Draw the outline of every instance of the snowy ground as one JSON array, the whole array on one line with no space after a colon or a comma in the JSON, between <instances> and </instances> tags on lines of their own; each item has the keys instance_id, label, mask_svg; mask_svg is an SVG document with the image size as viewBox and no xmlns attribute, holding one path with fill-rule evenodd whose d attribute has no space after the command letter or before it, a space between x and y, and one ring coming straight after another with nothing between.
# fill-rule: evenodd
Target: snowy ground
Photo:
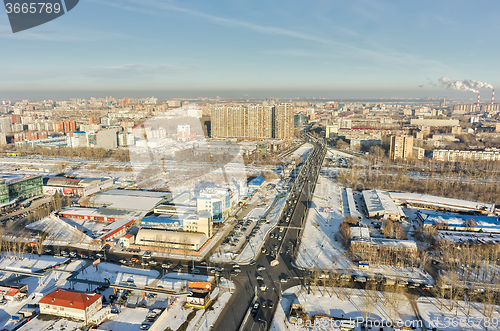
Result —
<instances>
[{"instance_id":1,"label":"snowy ground","mask_svg":"<svg viewBox=\"0 0 500 331\"><path fill-rule=\"evenodd\" d=\"M334 238L339 226L343 219L340 195L340 188L332 179L320 176L317 183L312 201L311 202L311 207L308 212L305 228L297 256L296 263L299 267L306 268L312 268L316 267L324 270L341 269L353 269L353 266L344 255L345 251L341 246ZM329 211L319 211L323 207L328 207Z\"/></svg>"},{"instance_id":2,"label":"snowy ground","mask_svg":"<svg viewBox=\"0 0 500 331\"><path fill-rule=\"evenodd\" d=\"M52 326L51 330L65 330L69 331L78 330L78 326L82 325L82 322L72 320L62 319L55 317L45 315L43 316L39 316L34 319L30 321L19 329L19 331L32 331L49 330L51 325Z\"/></svg>"},{"instance_id":3,"label":"snowy ground","mask_svg":"<svg viewBox=\"0 0 500 331\"><path fill-rule=\"evenodd\" d=\"M129 331L135 331L140 330L140 326L145 320L149 309L133 308L119 307L120 313L106 321L99 326L99 330L106 330Z\"/></svg>"},{"instance_id":4,"label":"snowy ground","mask_svg":"<svg viewBox=\"0 0 500 331\"><path fill-rule=\"evenodd\" d=\"M32 272L43 270L63 263L70 260L68 258L56 257L55 256L43 255L40 256L36 255L30 256L30 254L23 254L22 260L17 258L18 257L10 256L6 253L2 253L0 260L0 269L17 271Z\"/></svg>"},{"instance_id":5,"label":"snowy ground","mask_svg":"<svg viewBox=\"0 0 500 331\"><path fill-rule=\"evenodd\" d=\"M463 301L457 301L453 310L450 310L452 303L448 300L443 300L443 307L441 310L441 300L436 298L421 297L417 299L417 305L420 315L424 319L426 327L430 329L435 327L439 330L447 331L466 330L500 330L500 306L486 305L479 303L467 303Z\"/></svg>"},{"instance_id":6,"label":"snowy ground","mask_svg":"<svg viewBox=\"0 0 500 331\"><path fill-rule=\"evenodd\" d=\"M304 310L310 317L315 314L319 314L333 318L346 319L351 319L358 322L355 330L361 331L361 321L371 320L374 324L378 322L387 321L409 325L413 323L417 325L417 319L408 299L404 296L391 293L387 294L375 291L368 291L356 289L344 289L342 294L338 288L320 288L315 294L311 291L308 295L297 286L286 290L277 307L275 316L269 329L274 331L283 330L336 330L332 328L321 329L317 328L310 329L289 323L289 312L292 304L299 304L304 306ZM384 327L385 331L393 330L388 327Z\"/></svg>"},{"instance_id":7,"label":"snowy ground","mask_svg":"<svg viewBox=\"0 0 500 331\"><path fill-rule=\"evenodd\" d=\"M159 272L155 270L145 270L121 266L110 263L101 263L96 266L91 265L84 269L84 271L78 274L75 278L82 280L89 280L103 282L105 278L109 278L110 284L127 285L127 280L132 280L135 286L143 286L148 285L159 277Z\"/></svg>"},{"instance_id":8,"label":"snowy ground","mask_svg":"<svg viewBox=\"0 0 500 331\"><path fill-rule=\"evenodd\" d=\"M365 275L379 273L392 278L403 278L418 282L432 283L432 277L428 274L417 268L412 268L382 265L372 265L369 272L359 270L356 264L352 263L346 256L347 252L342 246L340 242L335 240L336 233L343 219L344 202L342 200L342 188L337 185L331 178L320 176L318 180L308 213L305 228L297 256L296 263L298 267L309 269L316 268L327 271L341 269L348 270L357 275ZM371 235L375 234L370 220L365 218L362 213L359 213L362 218L362 222L371 228ZM358 206L362 206L358 192L354 192L354 200L357 202Z\"/></svg>"}]
</instances>

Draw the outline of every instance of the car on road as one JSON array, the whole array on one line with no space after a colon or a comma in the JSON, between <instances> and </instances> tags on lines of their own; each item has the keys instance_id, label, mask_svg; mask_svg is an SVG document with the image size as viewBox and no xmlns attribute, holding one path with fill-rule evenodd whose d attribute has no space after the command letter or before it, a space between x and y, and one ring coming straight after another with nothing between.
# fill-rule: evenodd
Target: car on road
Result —
<instances>
[{"instance_id":1,"label":"car on road","mask_svg":"<svg viewBox=\"0 0 500 331\"><path fill-rule=\"evenodd\" d=\"M280 282L284 283L288 283L286 282L290 281L290 277L286 275L285 275L280 278Z\"/></svg>"},{"instance_id":2,"label":"car on road","mask_svg":"<svg viewBox=\"0 0 500 331\"><path fill-rule=\"evenodd\" d=\"M143 266L147 266L150 264L146 261L142 261L141 264Z\"/></svg>"},{"instance_id":3,"label":"car on road","mask_svg":"<svg viewBox=\"0 0 500 331\"><path fill-rule=\"evenodd\" d=\"M150 251L146 251L143 255L143 258L147 259L151 258L152 254Z\"/></svg>"},{"instance_id":4,"label":"car on road","mask_svg":"<svg viewBox=\"0 0 500 331\"><path fill-rule=\"evenodd\" d=\"M257 271L263 271L267 269L263 266L258 266Z\"/></svg>"},{"instance_id":5,"label":"car on road","mask_svg":"<svg viewBox=\"0 0 500 331\"><path fill-rule=\"evenodd\" d=\"M122 264L127 264L127 260L121 259L118 261Z\"/></svg>"},{"instance_id":6,"label":"car on road","mask_svg":"<svg viewBox=\"0 0 500 331\"><path fill-rule=\"evenodd\" d=\"M239 268L235 268L232 270L236 273L241 273L241 269Z\"/></svg>"},{"instance_id":7,"label":"car on road","mask_svg":"<svg viewBox=\"0 0 500 331\"><path fill-rule=\"evenodd\" d=\"M178 265L172 269L174 270L172 271L176 272L180 272L182 270L182 266L181 265Z\"/></svg>"},{"instance_id":8,"label":"car on road","mask_svg":"<svg viewBox=\"0 0 500 331\"><path fill-rule=\"evenodd\" d=\"M258 280L263 281L264 279L261 275L257 275L256 278Z\"/></svg>"},{"instance_id":9,"label":"car on road","mask_svg":"<svg viewBox=\"0 0 500 331\"><path fill-rule=\"evenodd\" d=\"M141 323L140 329L143 330L148 330L150 328L151 324L147 323L143 323L142 325Z\"/></svg>"},{"instance_id":10,"label":"car on road","mask_svg":"<svg viewBox=\"0 0 500 331\"><path fill-rule=\"evenodd\" d=\"M362 276L356 276L354 280L355 282L359 282L362 283L366 282L366 277Z\"/></svg>"},{"instance_id":11,"label":"car on road","mask_svg":"<svg viewBox=\"0 0 500 331\"><path fill-rule=\"evenodd\" d=\"M264 308L268 305L267 304L266 299L263 299L262 302L261 307Z\"/></svg>"},{"instance_id":12,"label":"car on road","mask_svg":"<svg viewBox=\"0 0 500 331\"><path fill-rule=\"evenodd\" d=\"M254 316L256 315L260 306L261 305L257 302L255 302L252 307L251 311L251 315Z\"/></svg>"},{"instance_id":13,"label":"car on road","mask_svg":"<svg viewBox=\"0 0 500 331\"><path fill-rule=\"evenodd\" d=\"M154 266L157 265L157 261L155 259L151 259L149 262L149 264Z\"/></svg>"},{"instance_id":14,"label":"car on road","mask_svg":"<svg viewBox=\"0 0 500 331\"><path fill-rule=\"evenodd\" d=\"M171 262L163 262L161 266L163 267L161 268L169 268L173 265L172 264Z\"/></svg>"}]
</instances>

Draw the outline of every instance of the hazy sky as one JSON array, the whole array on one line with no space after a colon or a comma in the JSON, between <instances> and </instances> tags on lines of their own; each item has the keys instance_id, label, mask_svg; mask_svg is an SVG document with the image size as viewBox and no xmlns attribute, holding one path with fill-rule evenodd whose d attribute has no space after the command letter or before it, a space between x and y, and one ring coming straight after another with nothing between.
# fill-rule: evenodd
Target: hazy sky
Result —
<instances>
[{"instance_id":1,"label":"hazy sky","mask_svg":"<svg viewBox=\"0 0 500 331\"><path fill-rule=\"evenodd\" d=\"M228 91L304 91L303 96L317 91L331 91L336 95L342 92L368 91L392 95L443 95L470 96L459 92L454 93L434 85L441 76L449 76L454 79L476 79L499 86L500 22L498 18L500 2L494 1L348 1L247 1L239 0L217 1L113 0L80 0L78 6L58 19L27 31L12 34L6 13L0 13L0 92L0 98L10 95L4 91L152 91Z\"/></svg>"}]
</instances>

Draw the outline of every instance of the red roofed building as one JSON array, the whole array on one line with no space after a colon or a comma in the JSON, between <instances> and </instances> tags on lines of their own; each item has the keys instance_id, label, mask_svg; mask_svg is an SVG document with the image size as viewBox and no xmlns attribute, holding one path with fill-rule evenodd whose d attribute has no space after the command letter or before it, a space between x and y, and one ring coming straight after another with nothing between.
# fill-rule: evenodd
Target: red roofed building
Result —
<instances>
[{"instance_id":1,"label":"red roofed building","mask_svg":"<svg viewBox=\"0 0 500 331\"><path fill-rule=\"evenodd\" d=\"M39 301L40 313L44 314L60 316L80 320L84 320L86 324L94 314L102 308L102 295L95 293L86 293L62 290L58 289L53 292L45 296Z\"/></svg>"}]
</instances>

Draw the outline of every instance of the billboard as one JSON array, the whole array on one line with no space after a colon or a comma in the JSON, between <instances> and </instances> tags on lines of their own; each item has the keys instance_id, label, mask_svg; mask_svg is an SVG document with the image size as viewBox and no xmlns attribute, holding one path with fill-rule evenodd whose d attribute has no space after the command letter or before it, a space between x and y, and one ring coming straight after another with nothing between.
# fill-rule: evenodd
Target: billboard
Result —
<instances>
[{"instance_id":1,"label":"billboard","mask_svg":"<svg viewBox=\"0 0 500 331\"><path fill-rule=\"evenodd\" d=\"M189 289L197 289L210 290L211 288L211 283L209 282L193 282L189 281L188 284Z\"/></svg>"}]
</instances>

